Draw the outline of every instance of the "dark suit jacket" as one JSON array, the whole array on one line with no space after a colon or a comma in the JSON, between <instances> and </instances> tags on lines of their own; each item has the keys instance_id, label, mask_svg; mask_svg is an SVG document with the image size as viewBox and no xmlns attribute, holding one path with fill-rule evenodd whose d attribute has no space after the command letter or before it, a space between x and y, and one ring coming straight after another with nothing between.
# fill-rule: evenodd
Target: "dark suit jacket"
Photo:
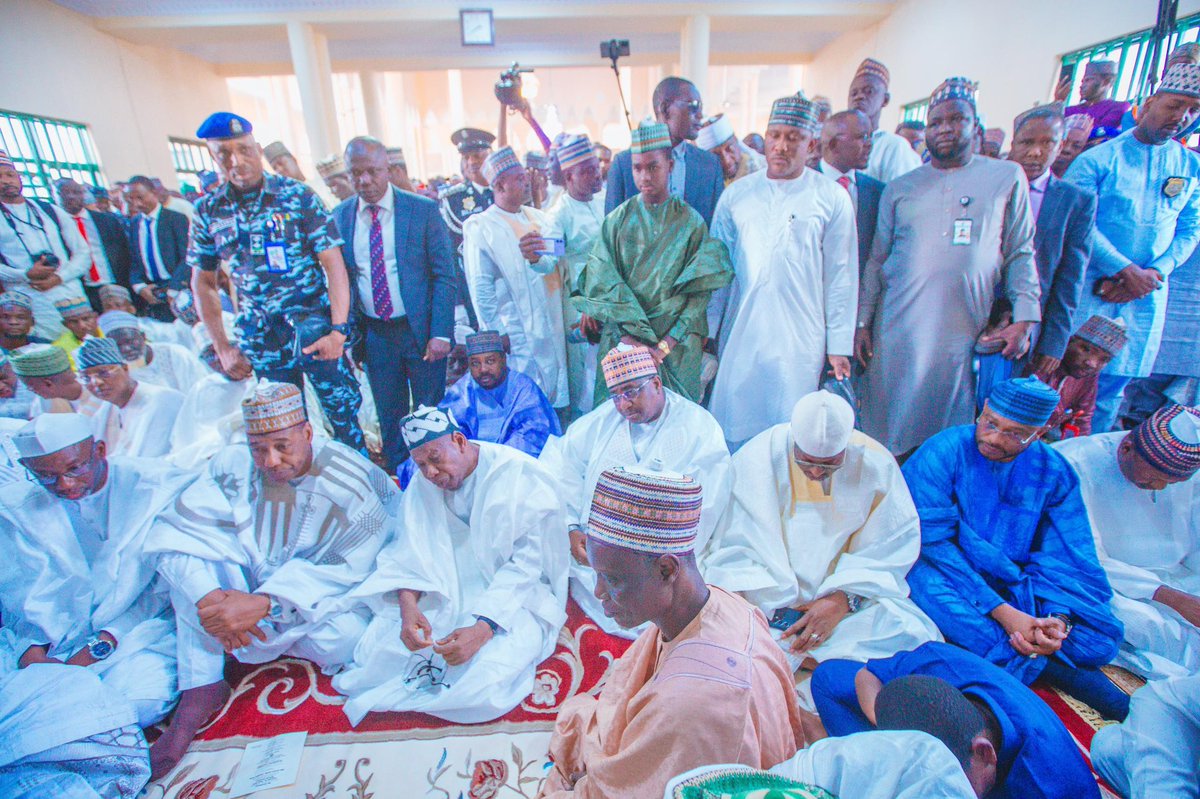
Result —
<instances>
[{"instance_id":1,"label":"dark suit jacket","mask_svg":"<svg viewBox=\"0 0 1200 799\"><path fill-rule=\"evenodd\" d=\"M718 156L686 142L684 200L701 215L707 225L711 225L712 218L717 202L724 187L724 175ZM609 213L624 202L638 193L632 174L631 151L627 150L616 154L609 170L605 203L605 214Z\"/></svg>"},{"instance_id":2,"label":"dark suit jacket","mask_svg":"<svg viewBox=\"0 0 1200 799\"><path fill-rule=\"evenodd\" d=\"M431 337L453 338L455 291L455 262L448 231L439 213L438 203L428 198L391 187L394 198L394 238L400 290L406 316L421 352ZM342 251L355 300L353 306L360 317L362 309L357 300L357 284L360 269L370 270L370 264L359 264L356 260L353 244L360 199L356 196L342 202L334 209L333 216L344 242Z\"/></svg>"},{"instance_id":3,"label":"dark suit jacket","mask_svg":"<svg viewBox=\"0 0 1200 799\"><path fill-rule=\"evenodd\" d=\"M190 273L186 260L189 230L189 220L184 214L160 207L156 234L158 247L163 267L171 275L166 285L173 290L183 290L190 287ZM131 254L130 285L155 283L147 276L139 241L139 227L144 224L140 216L130 219L128 230Z\"/></svg>"},{"instance_id":4,"label":"dark suit jacket","mask_svg":"<svg viewBox=\"0 0 1200 799\"><path fill-rule=\"evenodd\" d=\"M125 221L122 217L113 214L84 210L90 216L100 235L102 245L116 284L131 289L130 277L132 270L133 258Z\"/></svg>"},{"instance_id":5,"label":"dark suit jacket","mask_svg":"<svg viewBox=\"0 0 1200 799\"><path fill-rule=\"evenodd\" d=\"M1036 222L1034 246L1041 287L1042 324L1035 353L1061 358L1072 331L1085 320L1073 318L1085 289L1085 272L1091 253L1097 201L1094 195L1051 175Z\"/></svg>"},{"instance_id":6,"label":"dark suit jacket","mask_svg":"<svg viewBox=\"0 0 1200 799\"><path fill-rule=\"evenodd\" d=\"M856 173L855 182L857 190L856 223L857 227L860 276L869 258L874 240L880 200L885 184L860 170Z\"/></svg>"}]
</instances>

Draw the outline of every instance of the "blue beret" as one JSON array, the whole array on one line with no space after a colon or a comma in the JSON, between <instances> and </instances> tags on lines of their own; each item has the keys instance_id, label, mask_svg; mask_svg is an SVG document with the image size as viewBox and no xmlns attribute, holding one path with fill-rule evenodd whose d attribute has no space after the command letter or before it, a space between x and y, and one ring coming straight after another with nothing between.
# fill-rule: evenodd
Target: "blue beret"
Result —
<instances>
[{"instance_id":1,"label":"blue beret","mask_svg":"<svg viewBox=\"0 0 1200 799\"><path fill-rule=\"evenodd\" d=\"M1017 423L1039 427L1047 423L1060 401L1059 393L1034 377L1017 379L1011 379L998 384L987 399L989 408L998 415Z\"/></svg>"},{"instance_id":2,"label":"blue beret","mask_svg":"<svg viewBox=\"0 0 1200 799\"><path fill-rule=\"evenodd\" d=\"M218 112L209 116L199 127L196 132L196 136L201 139L225 139L236 138L252 132L253 128L250 122L241 116L228 112Z\"/></svg>"}]
</instances>

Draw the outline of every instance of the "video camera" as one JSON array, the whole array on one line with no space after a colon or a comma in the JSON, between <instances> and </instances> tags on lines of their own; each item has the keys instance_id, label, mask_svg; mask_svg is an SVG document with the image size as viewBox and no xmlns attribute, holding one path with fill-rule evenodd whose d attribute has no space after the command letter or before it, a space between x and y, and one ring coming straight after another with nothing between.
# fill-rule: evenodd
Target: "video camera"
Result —
<instances>
[{"instance_id":1,"label":"video camera","mask_svg":"<svg viewBox=\"0 0 1200 799\"><path fill-rule=\"evenodd\" d=\"M502 72L499 79L495 85L495 94L497 98L503 105L514 108L520 108L524 101L521 94L522 82L521 74L534 72L533 68L522 68L515 61L508 70Z\"/></svg>"}]
</instances>

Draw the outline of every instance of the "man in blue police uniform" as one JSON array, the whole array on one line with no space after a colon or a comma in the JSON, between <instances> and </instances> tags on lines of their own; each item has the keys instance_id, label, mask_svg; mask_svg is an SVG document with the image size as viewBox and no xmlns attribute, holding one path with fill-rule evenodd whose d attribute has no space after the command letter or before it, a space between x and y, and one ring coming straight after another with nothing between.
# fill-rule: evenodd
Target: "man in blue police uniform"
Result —
<instances>
[{"instance_id":1,"label":"man in blue police uniform","mask_svg":"<svg viewBox=\"0 0 1200 799\"><path fill-rule=\"evenodd\" d=\"M213 114L197 129L227 182L197 204L187 256L196 302L224 371L234 380L246 379L253 372L260 378L302 386L303 376L308 376L337 440L366 454L366 447L356 418L362 397L344 350L349 333L350 289L336 225L318 197L308 186L283 176L264 174L261 148L252 135L251 122L226 112ZM222 326L217 274L222 261L228 261L241 304L236 322L241 347L230 342Z\"/></svg>"},{"instance_id":2,"label":"man in blue police uniform","mask_svg":"<svg viewBox=\"0 0 1200 799\"><path fill-rule=\"evenodd\" d=\"M471 128L464 128L453 132L451 140L461 155L462 182L445 188L439 195L440 212L449 230L456 259L456 304L463 305L467 310L472 326L476 324L474 312L470 302L462 259L463 226L467 218L485 210L493 204L493 192L482 172L483 165L490 152L496 136L483 130Z\"/></svg>"}]
</instances>

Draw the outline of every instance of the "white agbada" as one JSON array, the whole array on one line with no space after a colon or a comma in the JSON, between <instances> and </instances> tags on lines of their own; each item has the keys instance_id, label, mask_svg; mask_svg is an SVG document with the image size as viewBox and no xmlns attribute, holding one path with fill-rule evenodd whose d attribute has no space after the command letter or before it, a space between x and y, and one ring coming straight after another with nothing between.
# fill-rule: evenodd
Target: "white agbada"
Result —
<instances>
[{"instance_id":1,"label":"white agbada","mask_svg":"<svg viewBox=\"0 0 1200 799\"><path fill-rule=\"evenodd\" d=\"M166 343L151 344L153 359L148 365L141 361L136 364L130 364L130 373L133 378L139 381L175 390L186 395L193 386L203 378L208 370L194 353L178 345Z\"/></svg>"},{"instance_id":2,"label":"white agbada","mask_svg":"<svg viewBox=\"0 0 1200 799\"><path fill-rule=\"evenodd\" d=\"M244 445L247 441L241 405L251 381L231 381L222 374L211 372L190 388L186 395L171 433L169 461L181 468L198 469L227 445Z\"/></svg>"},{"instance_id":3,"label":"white agbada","mask_svg":"<svg viewBox=\"0 0 1200 799\"><path fill-rule=\"evenodd\" d=\"M709 406L733 448L769 427L787 421L797 400L817 389L829 354L852 356L858 297L858 253L854 210L847 191L819 172L808 168L793 180L771 180L763 170L744 177L725 188L714 214L711 234L728 246L736 273L722 312L719 292L710 306L710 334L720 312L719 366Z\"/></svg>"},{"instance_id":4,"label":"white agbada","mask_svg":"<svg viewBox=\"0 0 1200 799\"><path fill-rule=\"evenodd\" d=\"M918 515L898 463L881 444L855 430L850 436L843 466L833 473L827 495L821 483L809 480L794 464L790 426L783 423L755 437L733 456L733 500L699 561L706 581L740 594L771 618L776 609L814 600L839 589L867 599L859 612L845 616L826 640L806 653L819 662L831 659L865 660L887 657L941 637L935 624L910 599L906 576L919 555L921 541Z\"/></svg>"},{"instance_id":5,"label":"white agbada","mask_svg":"<svg viewBox=\"0 0 1200 799\"><path fill-rule=\"evenodd\" d=\"M563 317L563 283L556 258L545 256L532 265L521 254L518 239L528 231L548 229L546 218L540 211L526 206L516 213L508 213L495 204L483 212L469 217L463 227L464 267L471 297L481 329L492 329L510 337L509 366L527 374L537 382L554 407L565 407L569 401L568 375Z\"/></svg>"},{"instance_id":6,"label":"white agbada","mask_svg":"<svg viewBox=\"0 0 1200 799\"><path fill-rule=\"evenodd\" d=\"M1076 471L1096 543L1098 557L1113 588L1112 610L1125 627L1125 639L1115 663L1150 679L1189 675L1200 672L1200 630L1172 609L1151 599L1161 585L1200 596L1200 478L1195 477L1155 492L1139 489L1124 477L1117 462L1117 448L1126 433L1116 432L1069 439L1054 445Z\"/></svg>"},{"instance_id":7,"label":"white agbada","mask_svg":"<svg viewBox=\"0 0 1200 799\"><path fill-rule=\"evenodd\" d=\"M285 654L307 658L329 673L348 662L370 616L365 606L346 598L372 572L378 552L392 538L399 491L392 480L363 456L338 442L314 439L312 466L304 476L283 484L267 481L244 444L227 447L211 460L206 471L157 522L147 543L147 553L159 555L158 569L169 585L179 631L180 683L183 689L211 684L223 678L224 657L220 643L201 628L194 603L213 590L224 588L269 595L278 606L278 615L259 623L268 636L232 653L240 662L264 663Z\"/></svg>"},{"instance_id":8,"label":"white agbada","mask_svg":"<svg viewBox=\"0 0 1200 799\"><path fill-rule=\"evenodd\" d=\"M139 326L152 346L156 347L161 344L173 344L185 349L198 351L195 346L196 342L192 327L178 319L169 323L146 317L139 317Z\"/></svg>"},{"instance_id":9,"label":"white agbada","mask_svg":"<svg viewBox=\"0 0 1200 799\"><path fill-rule=\"evenodd\" d=\"M730 458L719 424L704 408L664 387L666 399L662 413L654 422L633 425L618 413L614 403L608 401L572 424L561 437L550 437L539 459L553 475L566 513L566 527L577 526L585 530L596 483L604 469L620 466L649 466L688 475L703 487L703 504L695 551L701 552L728 503L731 483ZM595 571L570 559L570 597L607 633L635 639L641 630L626 630L604 615L600 601L593 595L596 583Z\"/></svg>"},{"instance_id":10,"label":"white agbada","mask_svg":"<svg viewBox=\"0 0 1200 799\"><path fill-rule=\"evenodd\" d=\"M875 730L846 736L824 738L799 751L791 758L771 768L769 772L800 783L821 787L834 796L846 799L975 799L976 795L962 767L948 748L935 737L920 731L881 731ZM664 793L664 799L673 799L675 785L710 772L747 770L745 766L731 764L698 768L672 779Z\"/></svg>"},{"instance_id":11,"label":"white agbada","mask_svg":"<svg viewBox=\"0 0 1200 799\"><path fill-rule=\"evenodd\" d=\"M107 442L109 454L145 458L165 456L170 450L171 433L184 400L183 394L170 388L139 382L130 399L123 408L102 400L92 419L97 436Z\"/></svg>"},{"instance_id":12,"label":"white agbada","mask_svg":"<svg viewBox=\"0 0 1200 799\"><path fill-rule=\"evenodd\" d=\"M175 630L168 600L157 584L153 558L145 556L146 538L154 518L176 498L194 476L147 460L109 457L106 484L95 493L77 501L62 500L28 480L0 486L0 590L5 625L0 630L0 664L14 663L30 646L49 644L49 656L66 660L101 631L108 631L118 642L112 656L87 667L134 704L141 727L163 718L177 699Z\"/></svg>"},{"instance_id":13,"label":"white agbada","mask_svg":"<svg viewBox=\"0 0 1200 799\"><path fill-rule=\"evenodd\" d=\"M93 420L98 411L106 404L81 385L81 393L79 399L75 400L56 399L50 400L39 396L34 398L30 413L30 419L34 418L43 413L74 413ZM103 440L102 431L97 431L99 440Z\"/></svg>"},{"instance_id":14,"label":"white agbada","mask_svg":"<svg viewBox=\"0 0 1200 799\"><path fill-rule=\"evenodd\" d=\"M872 135L872 147L865 173L886 184L922 165L922 160L906 139L898 134L878 128Z\"/></svg>"},{"instance_id":15,"label":"white agbada","mask_svg":"<svg viewBox=\"0 0 1200 799\"><path fill-rule=\"evenodd\" d=\"M458 724L490 721L514 709L532 690L536 667L553 652L565 618L568 547L553 475L523 452L501 445L474 441L479 448L478 465L455 492L444 491L418 473L404 493L399 513L401 531L392 545L380 553L376 571L357 593L372 598L376 616L355 650L354 663L334 679L333 686L348 697L344 710L355 725L371 710L420 711ZM434 641L485 616L500 627L496 634L466 663L451 667L431 649L410 652L400 640L402 624L395 592L402 588L423 592L418 604L430 624Z\"/></svg>"}]
</instances>

